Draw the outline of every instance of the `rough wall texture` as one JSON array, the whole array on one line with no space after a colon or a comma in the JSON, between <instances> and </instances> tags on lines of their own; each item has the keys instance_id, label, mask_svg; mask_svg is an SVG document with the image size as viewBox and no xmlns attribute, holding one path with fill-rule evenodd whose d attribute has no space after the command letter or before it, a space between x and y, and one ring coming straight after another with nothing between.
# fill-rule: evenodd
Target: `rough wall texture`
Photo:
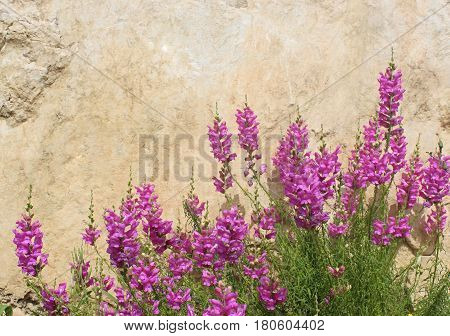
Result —
<instances>
[{"instance_id":1,"label":"rough wall texture","mask_svg":"<svg viewBox=\"0 0 450 336\"><path fill-rule=\"evenodd\" d=\"M164 1L94 0L0 0L0 151L1 155L0 198L0 293L23 297L24 291L13 250L11 230L25 203L27 184L34 184L36 214L44 224L46 250L50 253L50 264L44 272L48 279L67 277L67 261L73 248L78 246L89 199L89 189L94 190L96 217L100 220L103 207L118 203L126 187L130 165L135 178L139 176L139 153L146 153L139 135L150 135L158 140L159 153L148 165L153 169L157 166L159 173L154 179L168 218L180 218L180 199L187 190L186 178L192 166L208 162L204 155L198 155L198 146L207 151L204 135L217 101L221 115L231 123L235 107L243 102L245 96L261 117L265 136L275 136L285 129L297 106L314 131L322 126L329 132L328 142L349 145L358 126L374 113L377 103L377 73L386 67L393 45L397 64L403 69L406 94L402 107L407 135L412 147L420 133L423 152L435 148L438 132L449 150L450 45L448 41L450 10L445 1L365 0L332 1L262 0L168 0ZM210 200L213 214L219 203L210 182L203 179L197 183L200 197Z\"/></svg>"}]
</instances>

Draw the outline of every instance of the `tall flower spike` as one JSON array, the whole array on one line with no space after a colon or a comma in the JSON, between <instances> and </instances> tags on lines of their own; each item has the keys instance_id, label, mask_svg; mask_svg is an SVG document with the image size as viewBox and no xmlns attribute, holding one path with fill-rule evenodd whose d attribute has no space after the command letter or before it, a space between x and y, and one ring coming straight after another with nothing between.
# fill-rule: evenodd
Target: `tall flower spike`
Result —
<instances>
[{"instance_id":1,"label":"tall flower spike","mask_svg":"<svg viewBox=\"0 0 450 336\"><path fill-rule=\"evenodd\" d=\"M429 234L435 231L443 232L445 228L447 217L446 210L444 202L444 198L448 196L450 191L450 156L441 156L442 146L441 144L439 153L431 156L428 160L426 165L423 170L422 180L420 194L424 200L424 207L434 207L428 215L424 228L425 232Z\"/></svg>"},{"instance_id":2,"label":"tall flower spike","mask_svg":"<svg viewBox=\"0 0 450 336\"><path fill-rule=\"evenodd\" d=\"M86 243L87 244L93 246L98 238L100 237L101 231L102 230L98 230L95 224L94 215L93 194L91 190L91 197L89 209L89 214L88 218L89 220L88 225L85 229L84 233L82 234L82 238Z\"/></svg>"},{"instance_id":3,"label":"tall flower spike","mask_svg":"<svg viewBox=\"0 0 450 336\"><path fill-rule=\"evenodd\" d=\"M244 243L243 241L248 232L248 225L240 213L237 207L233 206L230 210L223 210L222 216L217 218L216 226L213 233L217 241L217 253L222 260L233 263L237 261L244 251Z\"/></svg>"},{"instance_id":4,"label":"tall flower spike","mask_svg":"<svg viewBox=\"0 0 450 336\"><path fill-rule=\"evenodd\" d=\"M407 210L413 208L417 202L419 195L421 183L422 175L422 170L423 164L418 155L417 155L410 159L409 163L406 168L402 175L401 179L397 187L397 191L396 196L397 200L398 208Z\"/></svg>"},{"instance_id":5,"label":"tall flower spike","mask_svg":"<svg viewBox=\"0 0 450 336\"><path fill-rule=\"evenodd\" d=\"M164 252L170 244L170 241L167 236L172 232L172 222L161 218L163 210L157 201L158 197L155 192L155 187L151 184L145 184L141 187L136 187L136 192L138 196L136 201L137 205L136 206L139 212L139 218L142 222L143 231L149 238L155 248L156 252L160 254Z\"/></svg>"},{"instance_id":6,"label":"tall flower spike","mask_svg":"<svg viewBox=\"0 0 450 336\"><path fill-rule=\"evenodd\" d=\"M388 182L392 174L392 169L389 164L391 156L389 153L385 153L382 146L385 138L385 131L381 129L375 120L370 120L368 125L364 125L364 144L359 154L361 166L360 164L361 173L366 177L368 182L374 185L380 185Z\"/></svg>"},{"instance_id":7,"label":"tall flower spike","mask_svg":"<svg viewBox=\"0 0 450 336\"><path fill-rule=\"evenodd\" d=\"M260 299L264 305L268 310L275 310L276 306L285 302L287 297L287 288L280 288L277 282L276 282L265 276L260 279L260 284L257 289L259 294Z\"/></svg>"},{"instance_id":8,"label":"tall flower spike","mask_svg":"<svg viewBox=\"0 0 450 336\"><path fill-rule=\"evenodd\" d=\"M223 165L219 174L219 178L213 176L213 182L218 192L223 193L232 186L232 179L229 164L236 158L236 154L231 152L231 133L229 132L225 121L221 120L217 114L214 120L213 126L208 126L208 136L213 156Z\"/></svg>"},{"instance_id":9,"label":"tall flower spike","mask_svg":"<svg viewBox=\"0 0 450 336\"><path fill-rule=\"evenodd\" d=\"M107 241L108 245L107 252L110 256L111 263L114 267L125 269L134 265L140 250L140 245L138 241L138 235L137 228L139 224L135 206L135 202L131 199L125 199L121 205L119 214L110 209L105 211L104 220L105 220L108 233Z\"/></svg>"},{"instance_id":10,"label":"tall flower spike","mask_svg":"<svg viewBox=\"0 0 450 336\"><path fill-rule=\"evenodd\" d=\"M217 249L217 244L216 240L214 236L210 230L204 230L201 232L194 231L193 236L193 244L192 242L193 250L193 258L196 262L197 266L201 268L209 268L213 266Z\"/></svg>"},{"instance_id":11,"label":"tall flower spike","mask_svg":"<svg viewBox=\"0 0 450 336\"><path fill-rule=\"evenodd\" d=\"M33 206L31 202L32 189L30 185L30 191L26 208L26 214L23 214L21 219L16 222L16 227L13 231L14 235L13 241L16 246L16 255L18 258L18 265L22 270L23 273L32 276L37 276L48 262L48 254L42 253L43 243L43 234L41 230L41 223L37 220L33 221L34 214L32 212Z\"/></svg>"},{"instance_id":12,"label":"tall flower spike","mask_svg":"<svg viewBox=\"0 0 450 336\"><path fill-rule=\"evenodd\" d=\"M258 127L259 123L258 123L256 115L250 107L246 106L242 111L238 109L236 115L236 119L238 126L239 133L238 134L238 140L241 147L246 153L246 159L245 157L246 166L244 169L244 176L247 177L248 179L248 184L252 185L254 176L248 178L250 172L251 171L258 174L255 170L256 161L261 159L261 155L257 153L259 148L258 139Z\"/></svg>"},{"instance_id":13,"label":"tall flower spike","mask_svg":"<svg viewBox=\"0 0 450 336\"><path fill-rule=\"evenodd\" d=\"M378 119L381 126L391 130L402 122L402 117L398 115L399 105L403 97L405 91L402 87L402 74L400 70L396 70L392 63L391 66L387 68L384 74L380 73L378 80L379 84L379 90L380 100L378 114Z\"/></svg>"},{"instance_id":14,"label":"tall flower spike","mask_svg":"<svg viewBox=\"0 0 450 336\"><path fill-rule=\"evenodd\" d=\"M276 234L276 229L275 224L280 222L280 217L275 208L273 207L269 207L261 210L261 212L257 214L252 214L252 222L256 223L255 230L255 236L261 239L271 239L275 238Z\"/></svg>"}]
</instances>

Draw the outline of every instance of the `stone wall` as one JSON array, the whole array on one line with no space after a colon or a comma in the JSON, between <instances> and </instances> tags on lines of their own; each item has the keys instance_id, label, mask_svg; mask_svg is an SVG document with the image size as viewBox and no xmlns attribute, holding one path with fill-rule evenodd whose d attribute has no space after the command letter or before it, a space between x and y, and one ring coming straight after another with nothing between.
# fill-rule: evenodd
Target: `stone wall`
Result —
<instances>
[{"instance_id":1,"label":"stone wall","mask_svg":"<svg viewBox=\"0 0 450 336\"><path fill-rule=\"evenodd\" d=\"M13 248L11 231L25 204L28 184L34 184L36 214L42 221L45 234L45 248L50 254L50 263L44 272L45 278L61 280L67 277L68 262L72 249L80 244L80 236L89 203L90 189L94 191L96 218L100 221L103 208L118 203L126 189L130 167L136 181L144 176L139 164L139 156L147 158L141 168L154 173L153 178L165 210L165 217L175 220L183 215L179 201L189 188L187 178L193 164L202 177L196 185L201 198L209 200L213 217L220 203L207 176L211 169L204 133L217 103L219 112L230 124L234 124L234 109L246 99L260 115L266 156L275 149L274 139L282 133L298 108L316 134L323 127L328 134L328 143L351 145L355 131L377 110L377 74L386 67L394 46L396 63L403 69L406 92L402 110L411 150L420 134L423 152L433 150L440 134L449 153L450 46L448 42L450 10L445 1L337 0L309 1L287 0L164 0L114 0L0 0L0 151L1 155L0 194L0 293L24 297L24 291ZM158 153L152 156L150 147L156 140Z\"/></svg>"}]
</instances>

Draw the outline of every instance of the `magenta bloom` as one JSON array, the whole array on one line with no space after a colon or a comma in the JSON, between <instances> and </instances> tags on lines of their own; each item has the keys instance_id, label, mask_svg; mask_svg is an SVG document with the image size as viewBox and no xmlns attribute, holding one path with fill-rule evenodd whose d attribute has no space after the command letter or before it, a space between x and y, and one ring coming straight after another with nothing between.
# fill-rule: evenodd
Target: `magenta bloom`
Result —
<instances>
[{"instance_id":1,"label":"magenta bloom","mask_svg":"<svg viewBox=\"0 0 450 336\"><path fill-rule=\"evenodd\" d=\"M295 211L295 220L298 227L309 229L314 229L329 219L329 215L324 209L325 200L333 196L332 186L335 184L340 167L338 160L339 148L330 153L323 147L320 152L313 155L309 152L305 152L308 144L308 133L303 121L299 120L290 125L286 135L280 142L278 149L273 161L279 172L281 182L284 188L284 192Z\"/></svg>"},{"instance_id":2,"label":"magenta bloom","mask_svg":"<svg viewBox=\"0 0 450 336\"><path fill-rule=\"evenodd\" d=\"M180 278L185 274L190 272L193 270L193 266L192 261L187 258L186 258L181 255L173 253L169 255L168 260L169 268L175 278L179 279Z\"/></svg>"},{"instance_id":3,"label":"magenta bloom","mask_svg":"<svg viewBox=\"0 0 450 336\"><path fill-rule=\"evenodd\" d=\"M130 292L126 291L119 287L118 287L114 290L118 304L118 312L117 312L119 316L142 316L143 314L142 310L141 309L138 304L132 301L132 296ZM110 310L106 312L111 312L111 310Z\"/></svg>"},{"instance_id":4,"label":"magenta bloom","mask_svg":"<svg viewBox=\"0 0 450 336\"><path fill-rule=\"evenodd\" d=\"M16 246L16 255L18 258L18 265L22 270L23 273L32 276L36 276L48 262L48 254L42 253L43 241L43 234L41 230L41 224L38 220L33 221L32 215L22 215L22 218L16 222L16 227L13 231L14 235L13 241Z\"/></svg>"},{"instance_id":5,"label":"magenta bloom","mask_svg":"<svg viewBox=\"0 0 450 336\"><path fill-rule=\"evenodd\" d=\"M192 305L188 304L187 307L187 316L196 316L194 308Z\"/></svg>"},{"instance_id":6,"label":"magenta bloom","mask_svg":"<svg viewBox=\"0 0 450 336\"><path fill-rule=\"evenodd\" d=\"M169 287L167 290L166 298L169 307L174 310L180 310L182 304L191 300L190 291L190 289L188 288L184 290L182 289L177 290L179 291L173 291L173 289Z\"/></svg>"},{"instance_id":7,"label":"magenta bloom","mask_svg":"<svg viewBox=\"0 0 450 336\"><path fill-rule=\"evenodd\" d=\"M200 201L197 195L190 195L188 199L186 201L186 205L187 205L190 212L192 214L198 217L201 217L205 209L205 202L200 202Z\"/></svg>"},{"instance_id":8,"label":"magenta bloom","mask_svg":"<svg viewBox=\"0 0 450 336\"><path fill-rule=\"evenodd\" d=\"M100 237L101 231L102 230L98 230L92 227L86 227L86 228L83 234L82 233L82 238L87 244L92 246L94 245L96 240Z\"/></svg>"},{"instance_id":9,"label":"magenta bloom","mask_svg":"<svg viewBox=\"0 0 450 336\"><path fill-rule=\"evenodd\" d=\"M212 267L215 259L215 254L217 250L217 244L216 240L212 234L210 230L204 230L200 233L196 231L193 234L193 258L196 262L197 266L203 268L207 268Z\"/></svg>"},{"instance_id":10,"label":"magenta bloom","mask_svg":"<svg viewBox=\"0 0 450 336\"><path fill-rule=\"evenodd\" d=\"M416 203L419 196L420 189L422 176L422 170L423 164L418 156L416 156L411 159L409 164L406 168L397 187L397 191L396 195L397 199L397 203L399 208L409 209L413 208Z\"/></svg>"},{"instance_id":11,"label":"magenta bloom","mask_svg":"<svg viewBox=\"0 0 450 336\"><path fill-rule=\"evenodd\" d=\"M156 252L160 254L165 251L170 243L167 237L168 234L172 233L172 222L161 219L162 213L162 209L157 201L158 197L155 192L155 187L151 184L145 184L141 187L137 187L136 190L138 197L136 201L139 212L139 217L142 223L144 233L148 236L154 247Z\"/></svg>"},{"instance_id":12,"label":"magenta bloom","mask_svg":"<svg viewBox=\"0 0 450 336\"><path fill-rule=\"evenodd\" d=\"M304 124L303 120L299 119L294 123L290 125L285 136L280 141L276 154L272 159L274 166L279 170L280 179L282 182L288 179L290 175L296 173L295 167L298 165L297 162L302 160L304 152L308 146L309 141L307 128Z\"/></svg>"},{"instance_id":13,"label":"magenta bloom","mask_svg":"<svg viewBox=\"0 0 450 336\"><path fill-rule=\"evenodd\" d=\"M401 123L402 117L398 115L399 104L403 98L403 95L405 91L402 87L402 74L400 70L394 70L392 66L386 69L384 74L380 73L378 80L379 84L379 90L380 100L378 113L378 117L380 125L386 128L393 128Z\"/></svg>"},{"instance_id":14,"label":"magenta bloom","mask_svg":"<svg viewBox=\"0 0 450 336\"><path fill-rule=\"evenodd\" d=\"M423 173L422 177L420 194L425 201L424 204L425 207L430 207L434 206L427 218L424 228L425 232L428 234L436 230L444 231L446 223L447 217L446 211L444 203L444 198L449 195L450 187L449 181L450 175L450 156L445 156L435 155L430 157L427 162L429 164L423 168Z\"/></svg>"},{"instance_id":15,"label":"magenta bloom","mask_svg":"<svg viewBox=\"0 0 450 336\"><path fill-rule=\"evenodd\" d=\"M338 156L340 152L340 147L337 147L333 152L329 152L325 147L319 152L314 153L314 160L317 166L317 174L319 178L320 184L320 192L325 200L332 198L334 195L334 190L333 186L335 185L337 176L340 172L341 164L339 161Z\"/></svg>"},{"instance_id":16,"label":"magenta bloom","mask_svg":"<svg viewBox=\"0 0 450 336\"><path fill-rule=\"evenodd\" d=\"M442 233L444 230L446 225L447 219L447 214L445 206L441 204L436 204L435 209L431 210L430 214L427 217L424 227L425 232L428 234L433 233L431 232L437 231Z\"/></svg>"},{"instance_id":17,"label":"magenta bloom","mask_svg":"<svg viewBox=\"0 0 450 336\"><path fill-rule=\"evenodd\" d=\"M111 290L114 286L114 278L113 278L109 276L105 276L102 280L101 286L102 284L102 288L104 291L108 291Z\"/></svg>"},{"instance_id":18,"label":"magenta bloom","mask_svg":"<svg viewBox=\"0 0 450 336\"><path fill-rule=\"evenodd\" d=\"M246 166L244 170L245 177L248 176L250 171L253 171L257 160L261 159L261 155L256 153L259 149L258 140L258 124L256 115L250 107L246 106L242 111L238 109L236 115L236 119L238 126L239 133L238 134L238 139L240 146L246 153ZM248 184L252 186L252 178L248 179Z\"/></svg>"},{"instance_id":19,"label":"magenta bloom","mask_svg":"<svg viewBox=\"0 0 450 336\"><path fill-rule=\"evenodd\" d=\"M137 228L139 224L138 217L134 201L131 199L126 199L121 205L119 214L112 210L106 210L104 217L108 234L107 242L108 244L107 252L110 256L111 264L118 268L128 268L135 264L138 255L140 250L140 245L137 239L138 235Z\"/></svg>"},{"instance_id":20,"label":"magenta bloom","mask_svg":"<svg viewBox=\"0 0 450 336\"><path fill-rule=\"evenodd\" d=\"M131 274L130 285L131 287L143 292L152 292L155 286L159 281L159 270L154 262L139 260L137 264L132 266L131 270Z\"/></svg>"},{"instance_id":21,"label":"magenta bloom","mask_svg":"<svg viewBox=\"0 0 450 336\"><path fill-rule=\"evenodd\" d=\"M287 288L280 288L277 282L276 282L265 276L260 279L260 284L257 289L259 294L260 299L264 305L268 310L275 310L276 305L284 303L286 301L287 293Z\"/></svg>"},{"instance_id":22,"label":"magenta bloom","mask_svg":"<svg viewBox=\"0 0 450 336\"><path fill-rule=\"evenodd\" d=\"M390 224L393 228L393 231L392 236L396 238L405 238L411 235L411 227L409 224L409 217L405 216L405 217L398 218L398 219L394 217L389 217Z\"/></svg>"},{"instance_id":23,"label":"magenta bloom","mask_svg":"<svg viewBox=\"0 0 450 336\"><path fill-rule=\"evenodd\" d=\"M389 220L387 226L383 221L379 220L375 220L373 223L373 228L374 228L372 236L372 243L376 245L380 245L385 246L390 244L391 240L391 236L394 231L392 226Z\"/></svg>"},{"instance_id":24,"label":"magenta bloom","mask_svg":"<svg viewBox=\"0 0 450 336\"><path fill-rule=\"evenodd\" d=\"M349 226L350 225L346 224L337 225L333 223L330 223L328 226L328 235L333 238L336 238L345 234L346 234L347 230L348 230Z\"/></svg>"},{"instance_id":25,"label":"magenta bloom","mask_svg":"<svg viewBox=\"0 0 450 336\"><path fill-rule=\"evenodd\" d=\"M184 232L179 232L181 233L174 233L174 235L170 240L170 244L173 251L176 252L186 254L190 254L193 252L192 237L192 236Z\"/></svg>"},{"instance_id":26,"label":"magenta bloom","mask_svg":"<svg viewBox=\"0 0 450 336\"><path fill-rule=\"evenodd\" d=\"M379 220L375 220L373 224L374 230L372 236L372 242L376 245L381 245L385 246L390 244L391 240L394 238L405 238L409 236L411 231L411 227L409 224L409 217L403 217L399 218L393 217L389 217L386 224Z\"/></svg>"},{"instance_id":27,"label":"magenta bloom","mask_svg":"<svg viewBox=\"0 0 450 336\"><path fill-rule=\"evenodd\" d=\"M210 306L203 312L203 316L245 316L246 308L246 304L239 304L237 301L237 294L231 290L231 287L226 287L220 286L215 288L215 292L217 299L209 299Z\"/></svg>"},{"instance_id":28,"label":"magenta bloom","mask_svg":"<svg viewBox=\"0 0 450 336\"><path fill-rule=\"evenodd\" d=\"M229 133L227 126L225 121L222 121L218 118L216 118L212 127L208 126L208 136L210 143L212 153L217 160L222 163L228 163L236 158L236 154L231 152L231 133Z\"/></svg>"},{"instance_id":29,"label":"magenta bloom","mask_svg":"<svg viewBox=\"0 0 450 336\"><path fill-rule=\"evenodd\" d=\"M259 279L264 276L265 276L269 273L269 269L267 260L266 259L267 254L268 253L264 252L259 256L257 257L253 255L248 255L247 258L248 263L249 261L249 265L243 265L244 273L247 277L248 276L253 279Z\"/></svg>"},{"instance_id":30,"label":"magenta bloom","mask_svg":"<svg viewBox=\"0 0 450 336\"><path fill-rule=\"evenodd\" d=\"M391 132L391 137L389 143L389 153L388 151L389 158L389 162L392 168L392 174L396 174L399 171L405 166L406 162L405 158L406 156L406 149L407 145L406 138L403 134L404 132L403 128L397 128Z\"/></svg>"},{"instance_id":31,"label":"magenta bloom","mask_svg":"<svg viewBox=\"0 0 450 336\"><path fill-rule=\"evenodd\" d=\"M236 158L236 154L231 152L231 134L229 132L225 121L221 121L219 117L216 117L212 127L208 126L209 130L208 135L213 156L223 165L219 173L219 178L213 176L213 182L218 192L223 193L232 186L232 177L229 168L229 163Z\"/></svg>"},{"instance_id":32,"label":"magenta bloom","mask_svg":"<svg viewBox=\"0 0 450 336\"><path fill-rule=\"evenodd\" d=\"M202 284L207 287L214 286L218 283L216 276L211 272L207 270L202 270Z\"/></svg>"},{"instance_id":33,"label":"magenta bloom","mask_svg":"<svg viewBox=\"0 0 450 336\"><path fill-rule=\"evenodd\" d=\"M84 262L76 264L71 264L71 269L75 270L74 271L74 281L86 286L89 287L93 285L95 280L93 277L90 277L90 261L86 261L88 262Z\"/></svg>"},{"instance_id":34,"label":"magenta bloom","mask_svg":"<svg viewBox=\"0 0 450 336\"><path fill-rule=\"evenodd\" d=\"M238 109L236 115L236 119L238 126L239 131L238 136L240 146L246 151L250 153L257 151L259 147L258 144L258 124L256 115L250 107L246 106L242 111Z\"/></svg>"},{"instance_id":35,"label":"magenta bloom","mask_svg":"<svg viewBox=\"0 0 450 336\"><path fill-rule=\"evenodd\" d=\"M450 187L449 181L450 177L450 156L439 157L437 156L431 156L427 162L428 165L424 167L420 195L425 199L424 206L429 207L433 204L442 202L444 198L449 195Z\"/></svg>"},{"instance_id":36,"label":"magenta bloom","mask_svg":"<svg viewBox=\"0 0 450 336\"><path fill-rule=\"evenodd\" d=\"M217 245L217 251L219 258L225 261L233 263L237 261L244 251L244 243L243 241L248 232L248 225L242 216L239 212L237 207L233 206L230 210L222 210L222 216L217 218L216 226L212 235L216 237Z\"/></svg>"},{"instance_id":37,"label":"magenta bloom","mask_svg":"<svg viewBox=\"0 0 450 336\"><path fill-rule=\"evenodd\" d=\"M276 231L275 224L280 222L280 217L275 208L273 207L269 207L261 210L260 214L252 214L252 222L256 223L255 232L255 236L261 239L265 238L266 239L273 239L276 235Z\"/></svg>"},{"instance_id":38,"label":"magenta bloom","mask_svg":"<svg viewBox=\"0 0 450 336\"><path fill-rule=\"evenodd\" d=\"M69 315L69 310L67 306L69 302L68 294L66 290L66 283L61 283L58 287L54 289L50 289L46 288L41 290L43 308L47 311L48 314L52 316L61 315L65 316Z\"/></svg>"},{"instance_id":39,"label":"magenta bloom","mask_svg":"<svg viewBox=\"0 0 450 336\"><path fill-rule=\"evenodd\" d=\"M360 152L360 166L361 172L366 178L368 182L374 185L380 185L388 182L391 177L392 169L390 166L390 154L384 152L382 146L383 141L385 137L385 131L381 129L375 120L370 120L368 125L364 125L364 145ZM362 186L366 188L366 185Z\"/></svg>"}]
</instances>

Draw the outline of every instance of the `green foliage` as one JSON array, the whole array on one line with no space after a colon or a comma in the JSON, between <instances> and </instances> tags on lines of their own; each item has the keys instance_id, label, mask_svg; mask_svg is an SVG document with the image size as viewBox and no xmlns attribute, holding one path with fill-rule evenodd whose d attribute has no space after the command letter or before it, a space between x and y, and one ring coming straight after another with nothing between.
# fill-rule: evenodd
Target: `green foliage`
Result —
<instances>
[{"instance_id":1,"label":"green foliage","mask_svg":"<svg viewBox=\"0 0 450 336\"><path fill-rule=\"evenodd\" d=\"M13 314L13 309L11 305L0 304L0 316L12 316Z\"/></svg>"}]
</instances>

